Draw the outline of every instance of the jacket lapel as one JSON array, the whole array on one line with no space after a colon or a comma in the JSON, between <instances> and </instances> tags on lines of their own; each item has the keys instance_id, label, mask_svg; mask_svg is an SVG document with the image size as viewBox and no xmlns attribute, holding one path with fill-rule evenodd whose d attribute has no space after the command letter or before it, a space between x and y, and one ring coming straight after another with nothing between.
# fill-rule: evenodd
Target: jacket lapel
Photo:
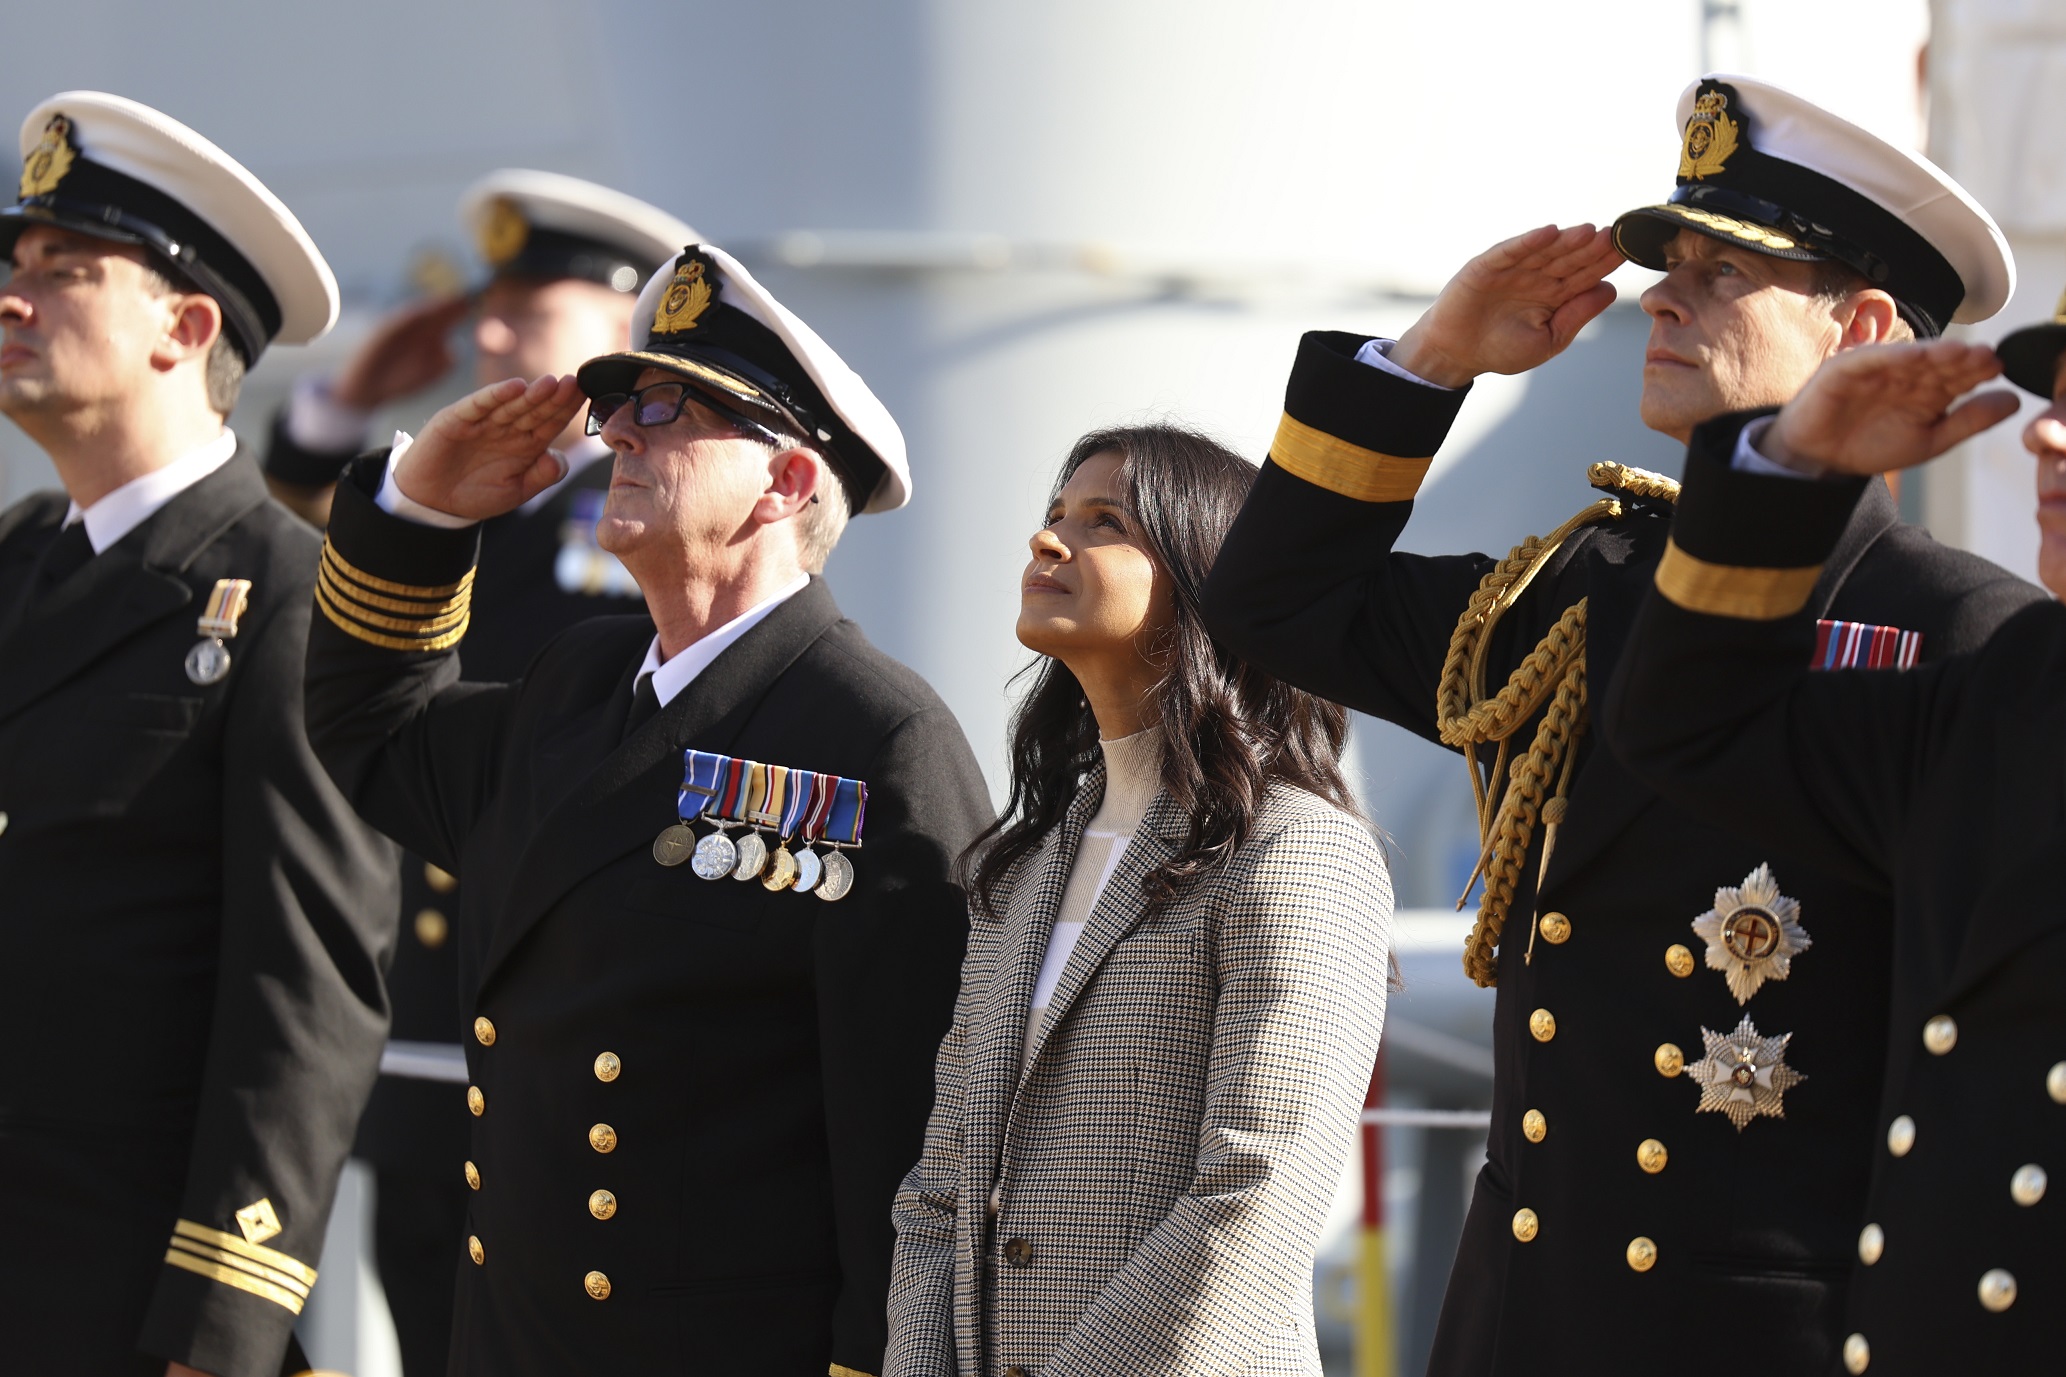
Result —
<instances>
[{"instance_id":1,"label":"jacket lapel","mask_svg":"<svg viewBox=\"0 0 2066 1377\"><path fill-rule=\"evenodd\" d=\"M632 663L616 681L622 692L608 695L563 736L554 739L538 767L573 782L547 808L531 838L550 835L551 845L527 844L511 878L509 907L496 926L483 969L483 985L539 919L580 881L644 845L671 819L685 747L728 752L772 685L841 615L823 579L815 578L731 646L629 740L619 740L630 703Z\"/></svg>"},{"instance_id":2,"label":"jacket lapel","mask_svg":"<svg viewBox=\"0 0 2066 1377\"><path fill-rule=\"evenodd\" d=\"M973 1199L984 1199L997 1172L1007 1115L1019 1084L1025 1028L1040 967L1085 825L1102 799L1106 769L1100 761L1087 776L1061 822L1022 864L998 935L998 957L967 1032L967 1102L968 1148L964 1167Z\"/></svg>"},{"instance_id":3,"label":"jacket lapel","mask_svg":"<svg viewBox=\"0 0 2066 1377\"><path fill-rule=\"evenodd\" d=\"M0 679L0 720L8 719L63 685L146 626L191 604L194 594L183 575L196 556L227 529L267 499L262 481L242 449L230 462L185 490L107 550L99 553L45 598L25 608L0 649L9 668Z\"/></svg>"}]
</instances>

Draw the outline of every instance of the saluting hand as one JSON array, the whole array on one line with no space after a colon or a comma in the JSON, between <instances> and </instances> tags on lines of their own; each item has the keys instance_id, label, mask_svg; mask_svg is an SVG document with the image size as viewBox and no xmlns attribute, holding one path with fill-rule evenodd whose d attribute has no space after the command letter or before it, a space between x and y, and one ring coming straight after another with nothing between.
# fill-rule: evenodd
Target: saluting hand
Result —
<instances>
[{"instance_id":1,"label":"saluting hand","mask_svg":"<svg viewBox=\"0 0 2066 1377\"><path fill-rule=\"evenodd\" d=\"M412 304L386 317L360 345L331 387L334 401L360 410L371 411L387 402L422 390L451 371L455 360L449 336L469 310L469 299L460 295Z\"/></svg>"},{"instance_id":2,"label":"saluting hand","mask_svg":"<svg viewBox=\"0 0 2066 1377\"><path fill-rule=\"evenodd\" d=\"M1537 367L1563 351L1579 331L1615 300L1617 291L1603 279L1625 261L1613 245L1611 231L1585 224L1566 228L1543 226L1497 245L1470 261L1447 283L1433 305L1398 341L1388 357L1401 367L1440 387L1459 387L1483 373L1516 374Z\"/></svg>"},{"instance_id":3,"label":"saluting hand","mask_svg":"<svg viewBox=\"0 0 2066 1377\"><path fill-rule=\"evenodd\" d=\"M482 521L515 509L559 479L565 472L565 461L550 447L585 401L573 376L545 376L526 384L522 379L509 379L481 389L438 411L396 463L393 478L406 496L439 512Z\"/></svg>"},{"instance_id":4,"label":"saluting hand","mask_svg":"<svg viewBox=\"0 0 2066 1377\"><path fill-rule=\"evenodd\" d=\"M1989 346L1948 340L1864 346L1833 355L1779 414L1757 446L1772 461L1800 470L1855 475L1886 473L1924 462L2016 413L2019 399L2006 389L1980 393L1954 406L1965 393L2002 373L1999 361Z\"/></svg>"}]
</instances>

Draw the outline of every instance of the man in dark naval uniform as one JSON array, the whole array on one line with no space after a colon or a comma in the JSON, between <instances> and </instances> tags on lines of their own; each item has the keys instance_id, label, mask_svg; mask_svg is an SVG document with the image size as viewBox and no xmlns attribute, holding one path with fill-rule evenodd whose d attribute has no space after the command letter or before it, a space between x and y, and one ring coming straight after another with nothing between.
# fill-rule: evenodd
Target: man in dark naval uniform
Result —
<instances>
[{"instance_id":1,"label":"man in dark naval uniform","mask_svg":"<svg viewBox=\"0 0 2066 1377\"><path fill-rule=\"evenodd\" d=\"M627 346L636 294L655 268L697 235L667 212L610 189L559 174L515 169L493 173L468 190L459 208L492 275L476 294L403 308L374 331L335 380L305 376L275 424L264 465L275 494L320 524L327 519L337 478L365 445L371 411L424 389L451 371L450 331L472 309L476 383L571 372L589 358ZM409 1377L442 1375L449 1349L455 1280L453 1249L465 1237L467 1116L457 953L448 936L462 878L418 856L404 859L400 941L387 979L393 1010L393 1040L353 1151L375 1171L373 1231L376 1262ZM465 674L486 683L518 680L539 650L562 630L589 617L641 612L638 588L622 564L595 544L594 530L611 474L608 446L576 422L553 441L568 468L564 479L481 527L481 557L463 656Z\"/></svg>"},{"instance_id":2,"label":"man in dark naval uniform","mask_svg":"<svg viewBox=\"0 0 2066 1377\"><path fill-rule=\"evenodd\" d=\"M917 1152L931 1097L930 1062L951 1011L967 924L952 862L989 816L981 775L951 714L919 678L869 645L817 576L852 511L889 511L908 500L909 473L896 424L855 373L721 250L699 244L665 266L639 298L637 348L592 360L573 378L505 382L444 409L408 447L360 462L340 485L329 529L310 660L309 727L320 756L365 815L405 845L468 879L455 930L469 1015L470 1201L451 1356L455 1374L684 1371L844 1377L881 1370L894 1189ZM548 446L586 391L590 424L616 452L598 539L636 575L651 615L591 620L554 639L516 685L460 682L455 655L466 632L478 522L518 506L562 470Z\"/></svg>"},{"instance_id":3,"label":"man in dark naval uniform","mask_svg":"<svg viewBox=\"0 0 2066 1377\"><path fill-rule=\"evenodd\" d=\"M291 213L245 170L195 131L123 97L75 90L41 103L23 124L20 202L0 214L13 272L0 291L0 409L51 456L64 488L0 512L0 968L11 976L0 1019L0 1366L15 1374L267 1376L305 1368L291 1333L311 1289L335 1186L388 1029L379 967L391 938L396 892L392 849L354 816L308 748L302 717L302 675L319 540L267 495L256 465L224 425L245 370L273 340L300 344L327 331L338 309L332 273Z\"/></svg>"},{"instance_id":4,"label":"man in dark naval uniform","mask_svg":"<svg viewBox=\"0 0 2066 1377\"><path fill-rule=\"evenodd\" d=\"M1830 353L1992 315L2009 295L2013 267L1993 221L1934 167L1785 92L1748 79L1707 78L1681 96L1679 185L1669 202L1625 214L1611 231L1538 229L1470 263L1397 343L1318 333L1303 340L1276 442L1208 583L1206 613L1220 636L1276 674L1468 753L1485 841L1485 895L1464 963L1479 984L1496 984L1494 1122L1438 1327L1431 1370L1439 1374L1643 1371L1821 1373L1835 1364L1872 1157L1888 1007L1887 888L1818 865L1812 855L1715 828L1635 782L1611 755L1612 733L1586 714L1587 684L1604 685L1663 550L1676 484L1607 462L1592 466L1601 501L1507 558L1395 554L1419 482L1478 372L1519 372L1552 358L1614 295L1602 278L1625 256L1665 274L1642 298L1653 323L1641 401L1645 423L1674 437L1730 408L1784 402ZM1873 486L1811 598L1831 664L1926 661L1976 644L2036 590L1899 522L1887 489ZM1753 1081L1734 1082L1737 1055L1756 1058Z\"/></svg>"},{"instance_id":5,"label":"man in dark naval uniform","mask_svg":"<svg viewBox=\"0 0 2066 1377\"><path fill-rule=\"evenodd\" d=\"M2058 1245L2063 1207L2048 1178L2066 1169L2066 909L2058 878L2066 840L2066 619L2056 601L2027 608L1976 652L1904 675L1801 673L1818 633L1805 604L1871 476L1921 461L2017 409L2013 394L1997 391L1954 402L1999 371L2055 401L2023 437L2038 461L2040 574L2055 596L2066 591L2066 330L2052 324L2016 332L2000 348L1945 342L1856 351L1822 370L1774 422L1733 414L1696 430L1673 534L1604 713L1630 768L1691 811L1810 854L1829 870L1892 892L1884 933L1895 972L1888 1065L1868 1200L1842 1358L1850 1374L2053 1371L2066 1344L2066 1256ZM1740 473L1728 458L1754 451L1800 478Z\"/></svg>"}]
</instances>

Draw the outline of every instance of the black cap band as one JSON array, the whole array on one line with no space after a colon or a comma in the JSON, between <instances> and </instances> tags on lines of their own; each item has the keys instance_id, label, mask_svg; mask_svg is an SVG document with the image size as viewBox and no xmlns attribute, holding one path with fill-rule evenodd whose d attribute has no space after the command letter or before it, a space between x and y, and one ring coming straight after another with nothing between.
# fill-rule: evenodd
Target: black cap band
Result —
<instances>
[{"instance_id":1,"label":"black cap band","mask_svg":"<svg viewBox=\"0 0 2066 1377\"><path fill-rule=\"evenodd\" d=\"M625 293L636 293L643 285L653 265L642 261L637 250L590 236L530 226L521 247L514 255L493 265L493 276L548 280L569 278L597 283Z\"/></svg>"},{"instance_id":2,"label":"black cap band","mask_svg":"<svg viewBox=\"0 0 2066 1377\"><path fill-rule=\"evenodd\" d=\"M280 305L256 268L219 233L184 204L153 186L79 155L65 176L60 191L23 198L18 205L0 210L0 251L11 251L14 242L31 224L48 224L105 239L142 245L153 250L174 276L218 301L230 336L248 364L254 363L281 328Z\"/></svg>"}]
</instances>

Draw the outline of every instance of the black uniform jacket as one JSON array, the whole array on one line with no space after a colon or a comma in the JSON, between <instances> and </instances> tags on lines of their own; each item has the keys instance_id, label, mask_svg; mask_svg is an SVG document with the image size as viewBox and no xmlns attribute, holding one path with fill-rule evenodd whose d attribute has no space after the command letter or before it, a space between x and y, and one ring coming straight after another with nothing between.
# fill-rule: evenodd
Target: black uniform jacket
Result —
<instances>
[{"instance_id":1,"label":"black uniform jacket","mask_svg":"<svg viewBox=\"0 0 2066 1377\"><path fill-rule=\"evenodd\" d=\"M607 458L592 461L531 511L516 511L482 524L480 559L466 637L460 649L463 675L473 681L498 683L519 680L538 651L567 627L598 616L643 613L643 601L579 577L579 566L592 559L592 519L583 504L608 489L612 466ZM404 864L401 939L388 977L395 1039L432 1044L457 1044L466 1037L459 990L458 948L451 937L453 920L465 900L452 873L412 855ZM361 1124L355 1153L387 1170L434 1172L457 1183L456 1164L465 1156L468 1119L461 1086L391 1075L380 1078Z\"/></svg>"},{"instance_id":2,"label":"black uniform jacket","mask_svg":"<svg viewBox=\"0 0 2066 1377\"><path fill-rule=\"evenodd\" d=\"M2066 903L2059 880L2066 849L2066 611L2051 601L2025 609L1976 652L1905 674L1800 672L1814 633L1810 615L1787 615L1801 581L1831 557L1860 484L1740 475L1712 457L1732 447L1741 418L1726 418L1697 432L1673 542L1707 567L1706 587L1690 589L1665 568L1631 635L1630 654L1606 710L1627 763L1693 812L1796 847L1834 873L1891 891L1878 939L1892 951L1893 992L1884 1094L1877 1117L1863 1256L1878 1256L1853 1277L1848 1328L1861 1335L1871 1374L2055 1371L2066 1345L2066 1256L2059 1243L2066 1226L2066 1165Z\"/></svg>"},{"instance_id":3,"label":"black uniform jacket","mask_svg":"<svg viewBox=\"0 0 2066 1377\"><path fill-rule=\"evenodd\" d=\"M1836 873L1775 837L1757 842L1721 829L1638 784L1600 744L1612 731L1593 714L1543 892L1534 894L1543 837L1537 829L1498 957L1493 1124L1437 1333L1431 1371L1440 1374L1649 1371L1666 1356L1681 1373L1822 1372L1834 1359L1877 1127L1887 1005L1886 885ZM1222 640L1289 681L1434 739L1436 684L1457 617L1494 560L1480 554L1425 558L1391 551L1412 510L1412 494L1463 399L1353 361L1362 337L1309 333L1289 383L1285 424L1207 583L1206 617ZM1920 630L1924 658L1971 646L2037 591L1899 521L1883 484L1872 487L1810 599L1819 615ZM1669 505L1628 500L1629 516L1574 536L1500 624L1487 683L1495 688L1569 605L1588 598L1586 657L1594 696L1602 692L1667 539ZM1784 981L1769 981L1740 1006L1690 924L1767 863L1813 941ZM1809 1079L1784 1095L1784 1118L1760 1117L1739 1131L1722 1112L1696 1112L1702 1089L1659 1048L1672 1043L1689 1066L1703 1055L1703 1029L1728 1035L1746 1014L1765 1035L1793 1034L1787 1060ZM1569 937L1529 945L1531 914L1566 916ZM1627 1259L1635 1239L1655 1244L1655 1265L1639 1273ZM1532 1242L1516 1238L1515 1213L1527 1208L1538 1222ZM1538 1142L1523 1131L1530 1110L1543 1116ZM1574 510L1593 494L1574 483Z\"/></svg>"},{"instance_id":4,"label":"black uniform jacket","mask_svg":"<svg viewBox=\"0 0 2066 1377\"><path fill-rule=\"evenodd\" d=\"M654 629L647 617L591 620L553 641L518 685L460 684L453 652L398 651L363 638L402 639L359 622L318 621L310 645L309 716L316 748L363 813L405 845L465 878L457 941L474 1021L468 1052L478 1108L470 1159L477 1177L453 1338L455 1373L696 1372L791 1374L878 1370L884 1348L891 1195L917 1154L930 1101L930 1058L948 1022L967 925L951 862L990 815L979 770L953 717L919 678L871 647L816 579L727 649L643 728L624 738L636 671ZM871 788L855 891L839 903L656 865L651 840L674 819L686 747L865 779ZM372 506L379 461L367 460L339 488L329 538L344 578L449 603L473 558L474 536L399 522Z\"/></svg>"},{"instance_id":5,"label":"black uniform jacket","mask_svg":"<svg viewBox=\"0 0 2066 1377\"><path fill-rule=\"evenodd\" d=\"M67 511L63 494L35 495L0 516L0 967L10 983L0 1011L0 1295L0 1366L20 1373L161 1373L170 1357L223 1377L267 1377L278 1371L317 1262L337 1179L387 1031L379 965L391 936L396 892L391 847L356 819L311 753L303 728L301 680L319 540L268 496L253 461L241 452L30 605L38 560ZM197 686L182 668L217 579L252 580L226 678Z\"/></svg>"}]
</instances>

